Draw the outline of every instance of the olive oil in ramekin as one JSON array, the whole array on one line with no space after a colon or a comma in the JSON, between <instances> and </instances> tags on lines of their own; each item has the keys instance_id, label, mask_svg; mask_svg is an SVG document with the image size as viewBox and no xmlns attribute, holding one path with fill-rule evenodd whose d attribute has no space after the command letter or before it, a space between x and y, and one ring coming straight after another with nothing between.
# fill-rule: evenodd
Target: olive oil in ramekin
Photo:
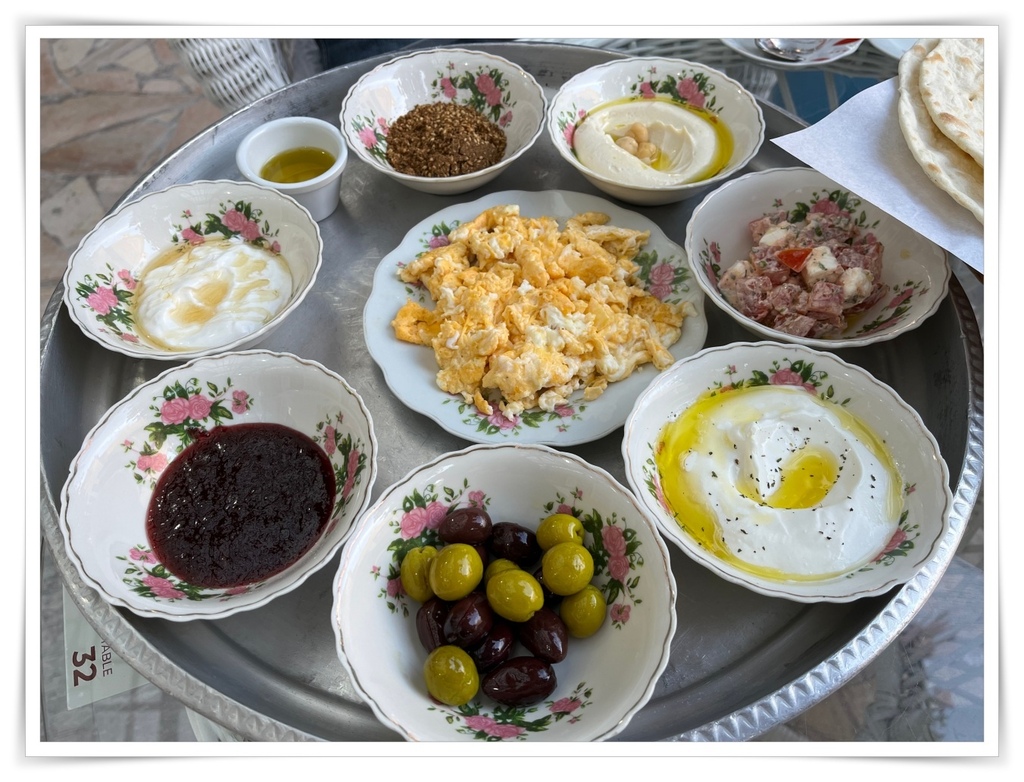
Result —
<instances>
[{"instance_id":1,"label":"olive oil in ramekin","mask_svg":"<svg viewBox=\"0 0 1024 782\"><path fill-rule=\"evenodd\" d=\"M306 146L290 149L277 154L264 164L259 173L263 179L278 183L297 183L307 181L322 175L334 165L336 158L331 153L319 148Z\"/></svg>"}]
</instances>

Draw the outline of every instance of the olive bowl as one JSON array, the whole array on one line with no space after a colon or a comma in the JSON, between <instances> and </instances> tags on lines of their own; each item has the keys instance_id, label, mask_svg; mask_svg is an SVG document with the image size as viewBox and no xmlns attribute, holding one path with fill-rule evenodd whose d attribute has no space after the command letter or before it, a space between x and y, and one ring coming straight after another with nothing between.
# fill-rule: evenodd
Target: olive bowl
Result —
<instances>
[{"instance_id":1,"label":"olive bowl","mask_svg":"<svg viewBox=\"0 0 1024 782\"><path fill-rule=\"evenodd\" d=\"M667 547L638 500L609 474L575 456L544 445L478 445L444 455L417 468L384 491L360 519L344 549L334 583L333 625L338 655L355 689L382 723L409 741L534 742L606 740L620 733L649 698L667 664L676 624L676 587ZM428 546L444 551L438 529L451 510L482 509L495 524L510 523L534 532L548 515L565 512L580 520L585 531L583 542L595 562L592 584L599 588L607 605L602 627L587 637L569 637L565 657L552 665L557 683L554 690L532 703L515 706L501 705L482 690L466 704L452 707L430 697L423 669L428 653L417 632L417 616L422 605L403 589L400 566L407 553ZM531 657L521 646L521 636L511 655ZM547 603L558 612L558 602Z\"/></svg>"},{"instance_id":2,"label":"olive bowl","mask_svg":"<svg viewBox=\"0 0 1024 782\"><path fill-rule=\"evenodd\" d=\"M134 389L99 418L72 461L61 494L59 526L68 556L85 582L106 602L144 617L178 621L217 619L262 606L300 586L308 577L329 563L353 530L354 521L369 503L376 475L378 447L370 414L359 394L342 377L318 363L285 353L251 350L200 358L172 368ZM313 441L328 459L324 467L333 473L333 500L316 535L303 537L307 547L264 577L227 587L205 586L180 576L181 570L164 561L149 535L148 522L153 495L184 452L206 432L246 424L283 425ZM250 561L266 541L257 538L246 551L232 545L230 558ZM294 484L285 479L270 482L279 496L293 494Z\"/></svg>"}]
</instances>

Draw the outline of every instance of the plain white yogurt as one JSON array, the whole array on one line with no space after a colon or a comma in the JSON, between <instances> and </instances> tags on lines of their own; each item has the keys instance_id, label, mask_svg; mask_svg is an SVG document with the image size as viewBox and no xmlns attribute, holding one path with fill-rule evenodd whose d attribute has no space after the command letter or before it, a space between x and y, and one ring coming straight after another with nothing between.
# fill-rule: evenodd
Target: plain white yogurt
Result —
<instances>
[{"instance_id":1,"label":"plain white yogurt","mask_svg":"<svg viewBox=\"0 0 1024 782\"><path fill-rule=\"evenodd\" d=\"M292 277L286 261L279 255L236 239L230 239L177 248L153 260L141 273L135 299L134 311L137 329L141 338L158 347L181 351L212 348L230 343L257 331L285 307L292 293Z\"/></svg>"}]
</instances>

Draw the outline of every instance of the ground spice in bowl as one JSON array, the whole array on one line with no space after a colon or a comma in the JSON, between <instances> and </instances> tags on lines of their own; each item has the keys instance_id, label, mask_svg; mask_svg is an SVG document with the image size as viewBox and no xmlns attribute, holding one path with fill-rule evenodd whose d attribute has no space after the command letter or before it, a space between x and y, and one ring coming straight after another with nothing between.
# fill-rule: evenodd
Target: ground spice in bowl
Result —
<instances>
[{"instance_id":1,"label":"ground spice in bowl","mask_svg":"<svg viewBox=\"0 0 1024 782\"><path fill-rule=\"evenodd\" d=\"M420 104L394 121L389 129L386 155L388 163L398 172L423 177L448 177L476 172L498 163L503 157L507 145L504 132L480 113L464 105L447 102Z\"/></svg>"}]
</instances>

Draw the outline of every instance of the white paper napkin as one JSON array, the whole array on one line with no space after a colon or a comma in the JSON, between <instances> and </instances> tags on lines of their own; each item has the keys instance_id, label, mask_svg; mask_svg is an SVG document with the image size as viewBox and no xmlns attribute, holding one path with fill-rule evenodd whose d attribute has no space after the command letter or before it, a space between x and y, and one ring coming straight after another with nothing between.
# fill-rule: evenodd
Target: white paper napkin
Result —
<instances>
[{"instance_id":1,"label":"white paper napkin","mask_svg":"<svg viewBox=\"0 0 1024 782\"><path fill-rule=\"evenodd\" d=\"M894 78L860 92L812 127L771 140L777 145L931 240L978 271L984 274L983 226L974 216L931 181L909 151L897 117L898 89Z\"/></svg>"}]
</instances>

